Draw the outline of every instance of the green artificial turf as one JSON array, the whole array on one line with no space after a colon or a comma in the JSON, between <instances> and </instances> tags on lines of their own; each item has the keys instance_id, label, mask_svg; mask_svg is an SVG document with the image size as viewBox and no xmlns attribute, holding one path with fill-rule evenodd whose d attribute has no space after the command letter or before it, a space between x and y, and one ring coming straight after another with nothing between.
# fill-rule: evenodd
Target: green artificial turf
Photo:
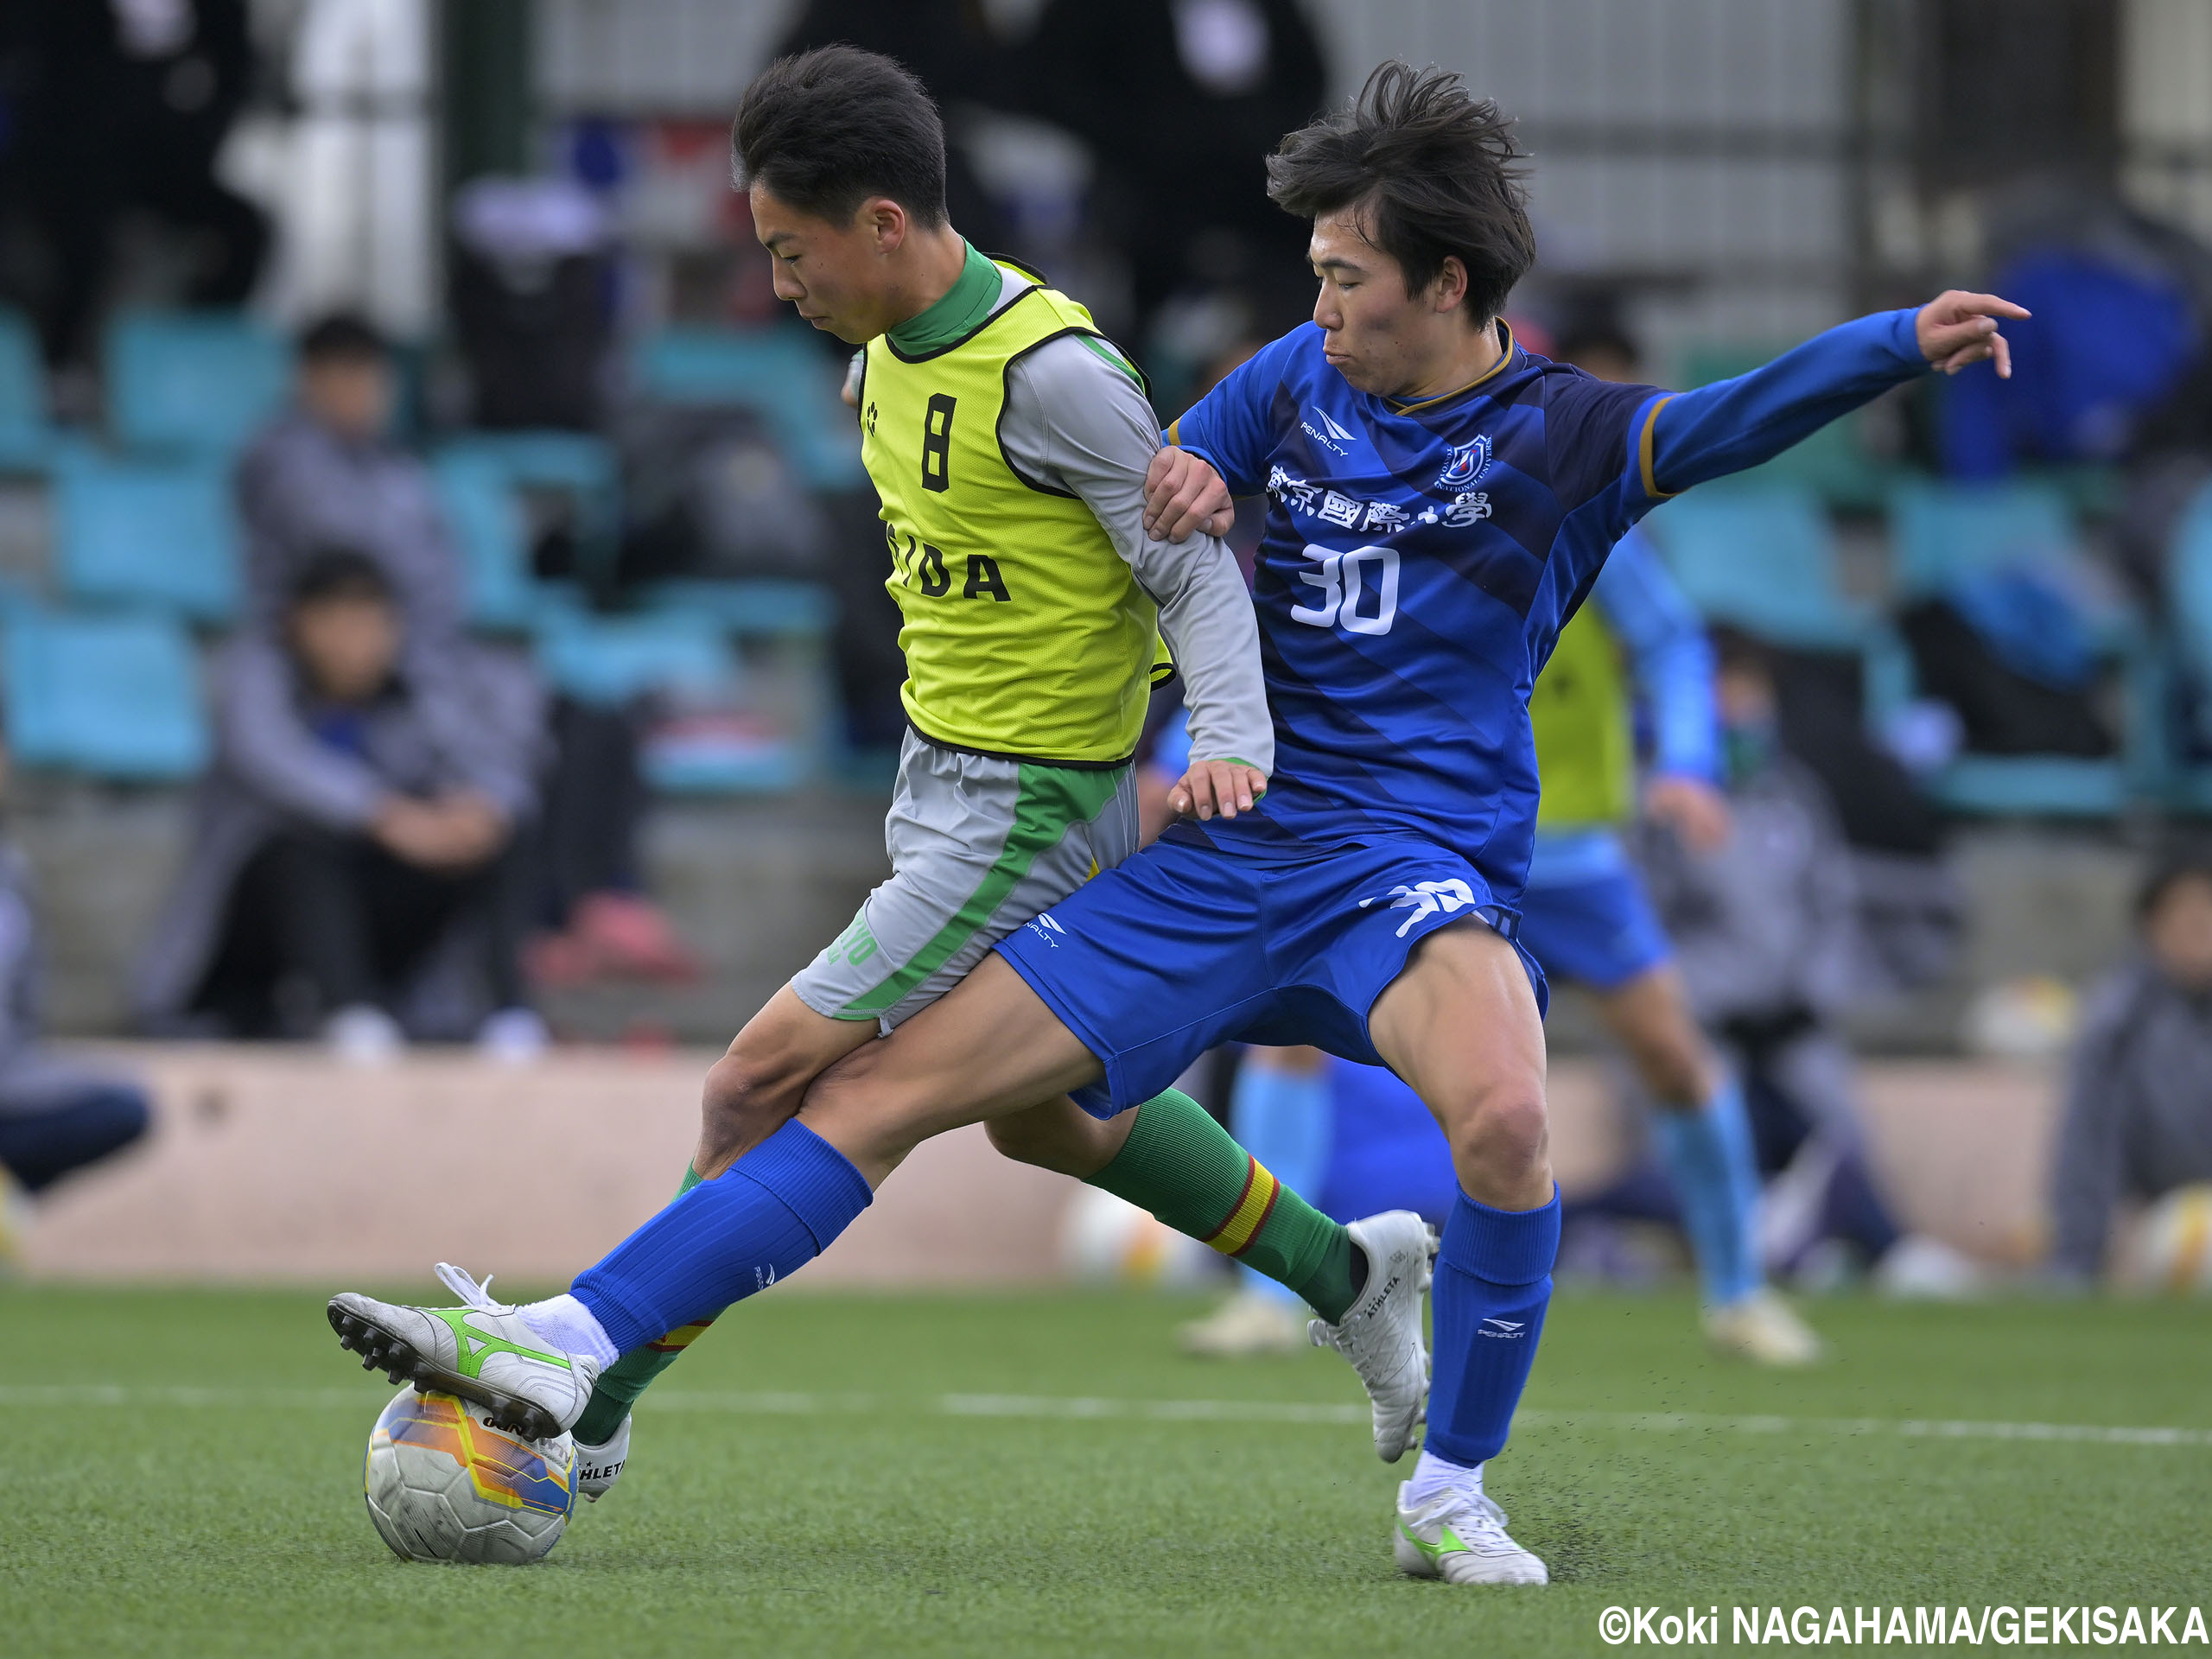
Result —
<instances>
[{"instance_id":1,"label":"green artificial turf","mask_svg":"<svg viewBox=\"0 0 2212 1659\"><path fill-rule=\"evenodd\" d=\"M1730 1646L1732 1606L1987 1605L2212 1605L2212 1306L2017 1300L1959 1308L1839 1300L1813 1308L1838 1357L1810 1375L1758 1374L1704 1357L1686 1299L1560 1295L1512 1449L1492 1465L1489 1488L1554 1575L1548 1590L1459 1590L1397 1577L1387 1546L1393 1480L1349 1414L1357 1387L1332 1355L1225 1366L1178 1357L1173 1326L1200 1304L1146 1294L880 1298L776 1292L734 1313L690 1352L639 1416L630 1471L607 1502L581 1510L552 1557L531 1569L422 1567L392 1560L369 1526L359 1493L365 1435L391 1388L337 1351L313 1295L0 1289L0 1653L485 1656L1044 1654L1193 1655L1599 1654L1598 1614L1609 1605L1717 1608L1719 1643ZM1899 1423L2185 1428L2164 1444Z\"/></svg>"}]
</instances>

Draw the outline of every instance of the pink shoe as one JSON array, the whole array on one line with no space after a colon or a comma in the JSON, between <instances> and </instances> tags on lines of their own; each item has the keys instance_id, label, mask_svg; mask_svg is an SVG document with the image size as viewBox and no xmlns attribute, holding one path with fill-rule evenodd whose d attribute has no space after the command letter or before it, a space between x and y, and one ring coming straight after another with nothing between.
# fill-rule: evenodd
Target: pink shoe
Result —
<instances>
[{"instance_id":1,"label":"pink shoe","mask_svg":"<svg viewBox=\"0 0 2212 1659\"><path fill-rule=\"evenodd\" d=\"M594 950L603 969L649 979L685 983L699 979L704 971L698 957L683 944L664 912L650 900L632 893L605 892L587 895L575 907L570 932Z\"/></svg>"}]
</instances>

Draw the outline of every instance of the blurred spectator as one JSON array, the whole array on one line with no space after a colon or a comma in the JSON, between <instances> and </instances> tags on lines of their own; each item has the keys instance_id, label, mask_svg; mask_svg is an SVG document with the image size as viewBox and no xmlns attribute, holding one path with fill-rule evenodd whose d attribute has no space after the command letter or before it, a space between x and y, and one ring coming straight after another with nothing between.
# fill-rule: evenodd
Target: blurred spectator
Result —
<instances>
[{"instance_id":1,"label":"blurred spectator","mask_svg":"<svg viewBox=\"0 0 2212 1659\"><path fill-rule=\"evenodd\" d=\"M199 791L194 851L150 951L140 988L144 1011L158 1027L206 1015L229 1034L266 1037L313 1027L346 1058L382 1058L403 1044L409 1027L429 1035L470 1002L488 1009L476 1029L480 1045L500 1058L528 1057L544 1046L544 1028L525 1002L518 959L523 868L515 837L533 802L529 755L443 683L415 682L404 669L406 617L381 563L340 544L308 558L293 580L274 637L247 630L230 643L219 667L217 765ZM448 978L435 995L408 996L442 966Z\"/></svg>"},{"instance_id":2,"label":"blurred spectator","mask_svg":"<svg viewBox=\"0 0 2212 1659\"><path fill-rule=\"evenodd\" d=\"M453 208L455 247L451 279L452 315L470 378L470 404L474 425L489 429L594 429L600 422L613 320L612 273L605 209L590 192L571 180L481 177L460 190Z\"/></svg>"},{"instance_id":3,"label":"blurred spectator","mask_svg":"<svg viewBox=\"0 0 2212 1659\"><path fill-rule=\"evenodd\" d=\"M2190 846L2163 858L2142 887L2137 907L2141 954L2113 972L2092 996L2074 1053L2053 1167L2053 1268L2061 1277L2086 1283L2103 1270L2114 1208L2122 1198L2152 1200L2183 1185L2212 1180L2212 849Z\"/></svg>"},{"instance_id":4,"label":"blurred spectator","mask_svg":"<svg viewBox=\"0 0 2212 1659\"><path fill-rule=\"evenodd\" d=\"M1732 830L1718 849L1694 850L1662 826L1646 825L1640 859L1695 1014L1722 1046L1743 1081L1764 1173L1780 1172L1762 1226L1770 1265L1794 1272L1826 1241L1849 1246L1898 1290L1957 1290L1971 1275L1963 1260L1932 1241L1905 1236L1890 1214L1865 1156L1854 1062L1834 1022L1855 990L1857 948L1851 860L1832 805L1816 777L1780 748L1777 695L1766 652L1722 630L1716 684L1723 734Z\"/></svg>"},{"instance_id":5,"label":"blurred spectator","mask_svg":"<svg viewBox=\"0 0 2212 1659\"><path fill-rule=\"evenodd\" d=\"M92 324L107 295L115 226L127 211L143 208L194 240L191 270L181 298L194 305L238 305L251 293L269 245L269 227L261 212L217 181L216 154L244 99L253 67L246 0L34 0L20 25L17 150L32 213L48 245L52 275L33 302L49 359L57 365L89 359Z\"/></svg>"},{"instance_id":6,"label":"blurred spectator","mask_svg":"<svg viewBox=\"0 0 2212 1659\"><path fill-rule=\"evenodd\" d=\"M333 543L353 547L378 562L404 613L410 669L417 673L449 671L463 628L463 573L426 465L389 438L399 386L390 346L377 329L358 316L339 313L316 322L300 336L296 404L248 449L238 470L238 499L246 537L247 626L266 629L275 624L305 563Z\"/></svg>"},{"instance_id":7,"label":"blurred spectator","mask_svg":"<svg viewBox=\"0 0 2212 1659\"><path fill-rule=\"evenodd\" d=\"M63 1177L111 1154L141 1137L149 1122L148 1101L138 1085L51 1052L39 1040L42 969L29 867L16 848L0 842L0 1269L14 1253L24 1205L22 1195L36 1195ZM0 787L4 787L8 755L0 746Z\"/></svg>"},{"instance_id":8,"label":"blurred spectator","mask_svg":"<svg viewBox=\"0 0 2212 1659\"><path fill-rule=\"evenodd\" d=\"M1964 372L1943 388L1940 440L1945 471L1961 479L1994 479L2024 462L2119 462L2172 439L2177 423L2206 436L2204 411L2178 407L2192 374L2203 362L2207 324L2212 321L2212 255L2183 232L2139 213L2107 193L2054 187L2047 181L2024 187L1993 207L1996 270L1991 284L2035 314L2008 330L2013 373L2002 379L1986 365Z\"/></svg>"},{"instance_id":9,"label":"blurred spectator","mask_svg":"<svg viewBox=\"0 0 2212 1659\"><path fill-rule=\"evenodd\" d=\"M388 437L398 385L390 346L371 324L340 314L316 322L301 336L296 404L252 445L238 467L238 497L247 539L247 629L273 636L290 589L308 564L334 543L359 550L378 564L404 615L404 677L422 696L468 710L486 738L546 777L539 861L530 880L531 919L549 925L557 942L532 953L555 979L569 984L606 970L681 976L695 967L664 915L637 891L636 842L644 804L636 733L629 714L549 700L534 668L523 658L472 639L465 632L463 572L428 466Z\"/></svg>"},{"instance_id":10,"label":"blurred spectator","mask_svg":"<svg viewBox=\"0 0 2212 1659\"><path fill-rule=\"evenodd\" d=\"M1300 320L1308 298L1304 253L1308 226L1276 208L1266 196L1265 159L1286 133L1310 118L1325 98L1325 67L1314 30L1296 0L1128 0L1106 6L1087 0L1051 0L1025 48L1018 83L1023 111L1066 127L1090 145L1099 172L1096 211L1102 228L1130 259L1141 338L1164 302L1178 295L1235 288L1256 297L1260 333L1267 338Z\"/></svg>"}]
</instances>

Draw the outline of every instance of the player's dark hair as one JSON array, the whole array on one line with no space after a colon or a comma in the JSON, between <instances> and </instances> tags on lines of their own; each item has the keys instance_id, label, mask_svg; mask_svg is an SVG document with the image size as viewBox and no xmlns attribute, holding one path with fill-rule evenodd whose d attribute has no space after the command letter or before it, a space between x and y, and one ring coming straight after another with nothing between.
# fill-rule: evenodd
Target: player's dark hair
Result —
<instances>
[{"instance_id":1,"label":"player's dark hair","mask_svg":"<svg viewBox=\"0 0 2212 1659\"><path fill-rule=\"evenodd\" d=\"M294 577L287 593L292 608L334 601L368 601L390 604L394 597L391 583L383 567L371 556L352 546L326 545L310 555Z\"/></svg>"},{"instance_id":2,"label":"player's dark hair","mask_svg":"<svg viewBox=\"0 0 2212 1659\"><path fill-rule=\"evenodd\" d=\"M1502 310L1509 294L1535 261L1535 246L1510 124L1491 100L1473 99L1457 73L1390 60L1375 68L1356 100L1286 137L1268 161L1269 197L1287 212L1310 219L1350 208L1361 209L1369 241L1399 263L1409 296L1430 287L1451 256L1461 260L1469 278L1466 308L1471 322L1486 323Z\"/></svg>"},{"instance_id":3,"label":"player's dark hair","mask_svg":"<svg viewBox=\"0 0 2212 1659\"><path fill-rule=\"evenodd\" d=\"M306 363L385 361L390 353L389 342L377 328L360 315L348 311L327 315L308 327L299 337L297 349L300 359Z\"/></svg>"},{"instance_id":4,"label":"player's dark hair","mask_svg":"<svg viewBox=\"0 0 2212 1659\"><path fill-rule=\"evenodd\" d=\"M842 226L865 201L879 195L898 202L918 224L931 228L946 223L944 138L939 111L919 79L892 58L839 43L777 60L754 79L743 96L732 130L733 170L741 188L759 182L775 198L805 213Z\"/></svg>"}]
</instances>

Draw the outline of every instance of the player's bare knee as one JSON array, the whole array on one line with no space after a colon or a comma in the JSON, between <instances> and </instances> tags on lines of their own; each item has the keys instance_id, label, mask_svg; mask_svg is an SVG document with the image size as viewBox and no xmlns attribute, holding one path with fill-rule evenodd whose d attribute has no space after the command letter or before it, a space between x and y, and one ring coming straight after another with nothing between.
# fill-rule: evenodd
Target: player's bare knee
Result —
<instances>
[{"instance_id":1,"label":"player's bare knee","mask_svg":"<svg viewBox=\"0 0 2212 1659\"><path fill-rule=\"evenodd\" d=\"M1463 1169L1479 1169L1512 1178L1542 1166L1548 1160L1548 1126L1544 1097L1540 1085L1495 1085L1470 1098L1446 1127L1458 1166Z\"/></svg>"}]
</instances>

